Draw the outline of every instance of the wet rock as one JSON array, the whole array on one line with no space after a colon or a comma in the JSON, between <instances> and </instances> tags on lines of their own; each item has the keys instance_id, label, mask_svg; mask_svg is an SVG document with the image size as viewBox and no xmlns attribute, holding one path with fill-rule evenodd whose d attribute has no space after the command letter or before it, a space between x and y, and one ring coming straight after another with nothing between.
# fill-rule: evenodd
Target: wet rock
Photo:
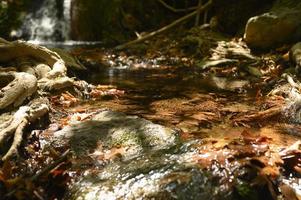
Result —
<instances>
[{"instance_id":1,"label":"wet rock","mask_svg":"<svg viewBox=\"0 0 301 200\"><path fill-rule=\"evenodd\" d=\"M252 55L250 50L246 44L242 41L217 41L217 46L214 48L210 49L210 57L205 59L199 63L197 65L203 69L207 69L215 67L223 67L231 65L235 65L239 66L258 62L259 58L255 56Z\"/></svg>"},{"instance_id":2,"label":"wet rock","mask_svg":"<svg viewBox=\"0 0 301 200\"><path fill-rule=\"evenodd\" d=\"M121 113L109 111L102 111L89 121L77 123L55 133L56 142L67 141L77 158L72 158L73 168L77 172L79 166L81 172L78 178L71 183L68 194L64 199L89 200L126 199L130 200L139 199L154 199L158 200L185 199L189 200L210 199L214 200L257 199L262 199L257 196L258 187L247 184L256 179L258 171L245 162L249 157L241 156L242 161L232 160L235 155L241 155L246 151L252 156L264 155L268 148L264 144L264 148L253 147L251 143L245 149L243 144L234 145L233 141L239 141L235 138L228 143L225 139L220 141L213 139L193 139L177 144L176 132L137 117L127 116ZM121 156L128 154L127 159L115 159L103 163L104 157L89 157L86 152L95 149L95 141L102 143L102 148L97 147L99 151L117 146L125 146L132 151ZM260 193L267 194L267 190Z\"/></svg>"},{"instance_id":3,"label":"wet rock","mask_svg":"<svg viewBox=\"0 0 301 200\"><path fill-rule=\"evenodd\" d=\"M272 48L285 43L297 41L301 38L301 22L300 20L301 16L301 12L300 8L301 6L300 2L296 1L290 0L291 2L295 2L294 6L290 6L282 5L281 1L278 1L271 11L258 16L253 17L249 19L245 29L245 33L244 37L249 47L256 49L265 49Z\"/></svg>"},{"instance_id":4,"label":"wet rock","mask_svg":"<svg viewBox=\"0 0 301 200\"><path fill-rule=\"evenodd\" d=\"M231 199L232 191L229 187L220 187L222 179L208 172L203 171L193 159L195 149L188 143L183 145L178 145L177 131L158 125L146 120L133 116L128 116L119 112L107 111L102 111L97 114L91 120L74 124L54 133L53 145L63 145L59 143L68 143L76 156L73 167L80 166L82 173L75 182L70 185L70 192L66 199L86 200L93 199L103 200L112 199L189 199L193 200L202 199L210 199L214 193L214 199ZM95 156L86 152L96 151L103 151L117 147L119 148L123 146L126 150L121 155L120 159L115 159L108 161L103 161L105 156Z\"/></svg>"},{"instance_id":5,"label":"wet rock","mask_svg":"<svg viewBox=\"0 0 301 200\"><path fill-rule=\"evenodd\" d=\"M148 154L123 163L119 162L113 163L107 166L96 174L92 174L85 177L80 181L76 185L71 199L81 200L96 199L100 200L115 199L126 199L130 200L139 199L160 199L164 200L175 199L186 199L190 200L207 199L232 199L230 190L226 186L221 188L219 180L213 181L213 177L210 173L202 171L195 165L185 164L185 160L186 154L180 154L176 155L160 153Z\"/></svg>"},{"instance_id":6,"label":"wet rock","mask_svg":"<svg viewBox=\"0 0 301 200\"><path fill-rule=\"evenodd\" d=\"M211 84L211 87L216 88L214 89L220 90L232 92L243 92L248 88L250 87L250 83L248 80L244 80L234 79L232 80L228 78L223 77L219 77L213 75L209 77L208 80Z\"/></svg>"},{"instance_id":7,"label":"wet rock","mask_svg":"<svg viewBox=\"0 0 301 200\"><path fill-rule=\"evenodd\" d=\"M222 59L218 60L207 60L203 61L198 64L202 69L206 69L214 67L223 66L228 66L232 64L237 64L238 62L238 60L232 59Z\"/></svg>"},{"instance_id":8,"label":"wet rock","mask_svg":"<svg viewBox=\"0 0 301 200\"><path fill-rule=\"evenodd\" d=\"M79 156L88 154L86 152L92 152L98 149L96 148L106 149L110 149L114 147L121 147L125 149L122 155L124 159L138 156L146 149L157 150L168 149L177 144L177 131L151 122L147 120L139 118L135 116L127 116L124 114L118 112L108 111L103 111L94 116L92 120L81 122L68 126L54 134L54 142L58 144L62 143L67 143L75 154Z\"/></svg>"},{"instance_id":9,"label":"wet rock","mask_svg":"<svg viewBox=\"0 0 301 200\"><path fill-rule=\"evenodd\" d=\"M289 57L290 61L295 67L296 71L300 73L301 69L301 42L299 42L292 46L292 47L289 52Z\"/></svg>"}]
</instances>

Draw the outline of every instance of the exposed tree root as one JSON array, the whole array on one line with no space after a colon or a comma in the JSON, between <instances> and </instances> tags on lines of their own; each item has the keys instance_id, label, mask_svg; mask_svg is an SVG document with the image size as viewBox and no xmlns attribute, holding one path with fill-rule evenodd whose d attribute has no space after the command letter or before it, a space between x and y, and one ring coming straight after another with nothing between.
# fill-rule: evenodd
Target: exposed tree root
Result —
<instances>
[{"instance_id":1,"label":"exposed tree root","mask_svg":"<svg viewBox=\"0 0 301 200\"><path fill-rule=\"evenodd\" d=\"M36 92L37 88L37 78L34 76L30 74L22 72L9 72L7 73L0 73L0 80L3 76L3 78L8 77L12 77L14 78L10 83L0 90L0 109L3 109L12 104L15 108L16 107L22 104L25 99L29 97L34 93Z\"/></svg>"},{"instance_id":2,"label":"exposed tree root","mask_svg":"<svg viewBox=\"0 0 301 200\"><path fill-rule=\"evenodd\" d=\"M61 90L61 89L73 86L74 82L75 81L71 78L67 77L61 77L54 80L45 78L39 80L38 83L39 88L46 91Z\"/></svg>"},{"instance_id":3,"label":"exposed tree root","mask_svg":"<svg viewBox=\"0 0 301 200\"><path fill-rule=\"evenodd\" d=\"M9 71L13 68L0 71L0 110L17 107L20 106L11 119L0 125L0 144L5 144L9 139L13 137L13 141L9 149L1 159L6 160L16 154L23 137L24 130L30 123L34 122L39 118L47 114L49 111L48 101L44 99L35 99L25 106L21 106L25 102L26 99L33 98L33 94L44 94L43 91L61 90L68 87L74 86L74 80L68 77L66 64L59 54L46 48L21 41L10 42L0 38L0 63L9 66L14 65L13 71ZM77 69L84 69L76 61L75 59L68 58L67 61L69 65L77 65ZM64 57L68 57L66 54Z\"/></svg>"},{"instance_id":4,"label":"exposed tree root","mask_svg":"<svg viewBox=\"0 0 301 200\"><path fill-rule=\"evenodd\" d=\"M0 87L3 87L0 92L0 109L4 109L11 105L15 107L19 106L23 103L25 99L30 97L39 89L50 91L53 90L59 90L73 85L73 79L67 77L67 68L64 60L60 56L59 54L44 47L27 43L22 41L9 42L1 38L0 43L0 63L14 63L20 72L0 72L0 79L6 80L8 81L2 84L0 80ZM75 60L68 59L69 64L76 65Z\"/></svg>"},{"instance_id":5,"label":"exposed tree root","mask_svg":"<svg viewBox=\"0 0 301 200\"><path fill-rule=\"evenodd\" d=\"M296 65L295 66L296 71L299 73L301 72L301 42L299 42L292 46L292 47L289 52L289 58L292 64Z\"/></svg>"},{"instance_id":6,"label":"exposed tree root","mask_svg":"<svg viewBox=\"0 0 301 200\"><path fill-rule=\"evenodd\" d=\"M57 53L50 50L44 47L27 43L23 41L19 41L9 42L7 41L3 42L3 38L1 41L0 39L0 49L1 53L0 58L0 62L6 63L14 59L19 58L26 57L30 57L37 60L42 62L52 67L55 63L59 62L63 62L61 58Z\"/></svg>"},{"instance_id":7,"label":"exposed tree root","mask_svg":"<svg viewBox=\"0 0 301 200\"><path fill-rule=\"evenodd\" d=\"M7 139L12 135L14 135L14 138L11 146L7 153L2 157L2 161L6 160L12 156L17 152L17 149L20 144L22 140L24 130L26 126L35 121L49 112L49 108L48 103L46 99L36 99L32 104L28 106L24 106L20 107L18 111L14 114L10 122L5 124L6 125L0 132L0 144L4 144Z\"/></svg>"}]
</instances>

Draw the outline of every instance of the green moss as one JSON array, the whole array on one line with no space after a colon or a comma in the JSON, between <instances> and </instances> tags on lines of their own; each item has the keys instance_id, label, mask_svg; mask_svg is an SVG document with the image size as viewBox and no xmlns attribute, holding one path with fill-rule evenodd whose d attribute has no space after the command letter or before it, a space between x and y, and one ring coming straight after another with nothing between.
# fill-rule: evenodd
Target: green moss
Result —
<instances>
[{"instance_id":1,"label":"green moss","mask_svg":"<svg viewBox=\"0 0 301 200\"><path fill-rule=\"evenodd\" d=\"M239 196L239 199L244 200L256 200L260 199L258 197L258 193L252 188L251 187L249 184L244 183L240 183L236 185L235 188Z\"/></svg>"},{"instance_id":2,"label":"green moss","mask_svg":"<svg viewBox=\"0 0 301 200\"><path fill-rule=\"evenodd\" d=\"M114 147L112 146L117 146L132 145L132 144L136 145L140 145L142 146L143 141L143 137L141 137L142 134L130 132L128 132L120 135L120 136L116 138L112 138L112 140L110 142L109 146Z\"/></svg>"}]
</instances>

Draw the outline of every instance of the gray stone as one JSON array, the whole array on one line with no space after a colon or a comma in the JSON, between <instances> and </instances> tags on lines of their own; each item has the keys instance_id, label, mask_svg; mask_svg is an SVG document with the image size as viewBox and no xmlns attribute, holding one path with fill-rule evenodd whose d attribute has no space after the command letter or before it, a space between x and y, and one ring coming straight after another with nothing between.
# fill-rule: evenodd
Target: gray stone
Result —
<instances>
[{"instance_id":1,"label":"gray stone","mask_svg":"<svg viewBox=\"0 0 301 200\"><path fill-rule=\"evenodd\" d=\"M223 77L220 77L212 75L213 76L209 76L208 80L210 83L211 87L212 87L217 90L229 91L232 92L242 92L249 87L250 87L250 83L248 80L232 79L227 78Z\"/></svg>"},{"instance_id":2,"label":"gray stone","mask_svg":"<svg viewBox=\"0 0 301 200\"><path fill-rule=\"evenodd\" d=\"M87 154L87 152L93 152L101 144L102 148L106 149L110 149L114 147L124 147L127 151L122 155L124 159L139 156L145 149L158 150L168 149L177 144L177 131L151 122L147 120L133 116L128 116L119 112L107 111L103 111L96 115L91 120L74 124L54 133L54 143L60 144L65 142L69 144L73 152L78 156Z\"/></svg>"},{"instance_id":3,"label":"gray stone","mask_svg":"<svg viewBox=\"0 0 301 200\"><path fill-rule=\"evenodd\" d=\"M210 199L215 189L215 187L210 183L208 175L195 166L187 166L178 164L176 159L181 160L183 156L179 155L175 156L164 156L157 156L159 157L150 156L134 159L126 165L113 163L105 168L96 176L87 176L82 180L76 183L77 188L70 199L81 200L92 200L125 199L129 200L144 199L148 200L155 199L163 199L167 200L178 199L187 199L191 200L206 199Z\"/></svg>"},{"instance_id":4,"label":"gray stone","mask_svg":"<svg viewBox=\"0 0 301 200\"><path fill-rule=\"evenodd\" d=\"M182 143L177 139L177 131L161 126L135 116L128 116L119 112L107 111L102 111L90 120L85 122L80 122L69 126L54 134L55 138L54 144L63 141L67 142L77 157L73 158L73 168L75 171L79 168L81 172L77 179L70 184L68 193L64 199L85 200L97 200L120 199L134 200L139 199L163 199L167 200L178 199L196 200L203 199L221 199L225 200L234 198L232 191L232 187L233 183L228 184L220 181L227 174L235 174L239 173L235 170L243 171L240 167L228 168L234 171L223 171L229 169L208 170L204 170L199 162L199 148L203 141L196 139ZM94 150L99 143L103 144L99 150L109 149L115 146L122 146L127 147L126 153L121 155L126 158L128 159L115 159L108 161L103 161L104 157L93 157L92 154L86 154L87 151Z\"/></svg>"},{"instance_id":5,"label":"gray stone","mask_svg":"<svg viewBox=\"0 0 301 200\"><path fill-rule=\"evenodd\" d=\"M291 63L295 66L295 70L300 73L301 67L301 42L299 42L297 43L291 47L290 51L289 52L289 58Z\"/></svg>"},{"instance_id":6,"label":"gray stone","mask_svg":"<svg viewBox=\"0 0 301 200\"><path fill-rule=\"evenodd\" d=\"M301 13L300 6L295 6L297 7L291 8L292 7L276 8L272 9L272 11L261 15L250 18L247 23L245 30L244 38L249 47L256 49L266 49L276 47L283 44L296 41L301 39Z\"/></svg>"}]
</instances>

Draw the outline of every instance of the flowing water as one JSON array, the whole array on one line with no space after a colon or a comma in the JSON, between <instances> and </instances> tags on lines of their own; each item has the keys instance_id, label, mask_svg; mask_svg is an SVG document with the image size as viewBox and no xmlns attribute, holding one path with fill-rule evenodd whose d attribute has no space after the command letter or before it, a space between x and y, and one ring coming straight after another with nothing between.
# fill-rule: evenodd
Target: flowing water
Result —
<instances>
[{"instance_id":1,"label":"flowing water","mask_svg":"<svg viewBox=\"0 0 301 200\"><path fill-rule=\"evenodd\" d=\"M128 64L116 63L116 59L112 59L107 62L112 63L110 67L94 66L99 69L98 73L79 76L94 84L115 85L118 89L126 91L124 95L98 100L89 101L78 106L87 110L92 109L106 108L147 119L153 122L176 129L180 132L181 143L163 151L155 151L148 149L128 160L117 159L106 162L94 159L92 163L84 163L80 167L82 176L72 189L77 191L71 195L70 199L103 199L251 199L258 199L262 198L247 186L250 176L254 177L255 169L250 169L244 165L245 160L235 161L228 161L225 157L228 152L215 147L214 144L220 145L221 141L227 141L231 143L231 138L240 138L242 133L246 131L258 134L263 137L273 138L273 143L278 147L291 145L297 138L282 128L282 121L256 122L255 126L251 125L247 128L242 126L238 127L231 123L231 119L237 115L258 110L259 104L256 95L257 90L250 81L233 77L220 77L213 75L203 74L196 68L179 67L159 64L155 61L142 61L136 62L130 59ZM98 42L83 42L70 40L70 12L71 0L33 0L31 10L25 18L22 29L12 34L25 38L33 43L45 45L49 47L61 47L67 49L82 46L96 46L102 44ZM282 180L295 185L296 190L300 190L299 185L300 179L294 178ZM261 152L261 147L253 147L256 151ZM82 159L86 162L91 158L87 156ZM221 157L222 163L214 162ZM202 163L209 160L212 164ZM266 199L272 199L268 194ZM263 192L268 193L266 187ZM207 149L207 143L211 144Z\"/></svg>"},{"instance_id":2,"label":"flowing water","mask_svg":"<svg viewBox=\"0 0 301 200\"><path fill-rule=\"evenodd\" d=\"M93 84L115 85L119 89L126 91L124 95L113 98L89 101L78 106L82 109L92 109L106 108L132 115L136 115L162 125L174 128L180 132L181 142L173 147L166 150L158 151L146 149L132 158L124 160L121 156L109 161L104 161L94 156L92 163L86 164L93 167L80 167L85 171L81 179L75 183L69 199L188 199L272 199L269 190L264 187L249 188L249 181L256 179L257 167L246 164L254 156L265 156L262 144L248 143L240 144L242 135L247 132L254 134L256 138L272 138L271 151L278 151L284 146L289 146L298 139L282 128L283 121L273 120L266 122L261 121L249 126L235 126L230 119L241 113L256 111L261 104L256 99L256 90L250 82L246 82L235 77L219 77L212 75L204 75L195 68L160 65L153 61L129 62L129 64L120 64L115 59L107 61L113 65L109 67L97 65L99 72L81 76ZM280 181L293 185L297 192L300 192L298 178L291 178L281 177ZM238 151L242 157L228 160L232 153ZM117 149L107 151L112 153ZM256 153L249 153L250 149Z\"/></svg>"},{"instance_id":3,"label":"flowing water","mask_svg":"<svg viewBox=\"0 0 301 200\"><path fill-rule=\"evenodd\" d=\"M70 36L71 28L71 6L72 0L32 0L30 4L28 12L24 19L21 27L19 30L15 30L11 32L11 36L24 39L31 43L36 44L43 45L49 47L58 47L67 49L76 47L95 46L93 47L103 44L99 41L75 41L71 40Z\"/></svg>"},{"instance_id":4,"label":"flowing water","mask_svg":"<svg viewBox=\"0 0 301 200\"><path fill-rule=\"evenodd\" d=\"M63 41L69 39L70 31L70 14L71 0L58 1L56 0L33 0L31 4L29 12L25 18L21 30L16 34L30 41Z\"/></svg>"}]
</instances>

